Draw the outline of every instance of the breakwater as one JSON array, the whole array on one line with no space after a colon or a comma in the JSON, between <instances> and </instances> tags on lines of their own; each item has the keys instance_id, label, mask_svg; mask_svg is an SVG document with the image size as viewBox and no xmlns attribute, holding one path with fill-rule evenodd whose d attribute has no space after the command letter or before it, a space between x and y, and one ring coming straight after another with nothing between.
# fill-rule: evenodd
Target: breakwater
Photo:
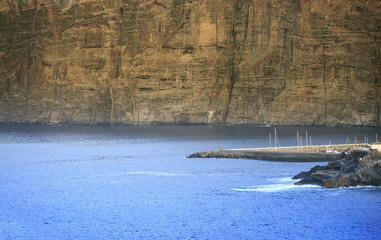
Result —
<instances>
[{"instance_id":1,"label":"breakwater","mask_svg":"<svg viewBox=\"0 0 381 240\"><path fill-rule=\"evenodd\" d=\"M198 152L188 156L188 158L242 158L262 160L275 161L298 162L326 162L333 161L338 159L342 156L342 152L349 150L368 148L368 145L360 144L342 144L340 145L329 145L307 146L274 147L270 148L258 148L236 149L229 149L216 151Z\"/></svg>"},{"instance_id":2,"label":"breakwater","mask_svg":"<svg viewBox=\"0 0 381 240\"><path fill-rule=\"evenodd\" d=\"M221 151L216 151L198 152L188 156L188 158L241 158L263 160L274 161L297 162L327 162L335 160L340 158L341 153L329 153L307 152L292 152L270 151L266 151L244 150L219 150Z\"/></svg>"}]
</instances>

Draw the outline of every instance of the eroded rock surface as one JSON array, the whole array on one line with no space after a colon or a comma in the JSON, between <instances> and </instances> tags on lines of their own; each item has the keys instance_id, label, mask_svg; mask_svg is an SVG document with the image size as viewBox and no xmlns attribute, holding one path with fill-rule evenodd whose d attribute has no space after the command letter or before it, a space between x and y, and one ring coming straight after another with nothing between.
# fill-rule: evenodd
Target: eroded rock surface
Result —
<instances>
[{"instance_id":1,"label":"eroded rock surface","mask_svg":"<svg viewBox=\"0 0 381 240\"><path fill-rule=\"evenodd\" d=\"M379 1L345 0L331 1L231 0L96 0L91 1L67 0L62 1L24 0L0 0L0 122L51 122L89 124L105 123L138 124L169 123L246 124L303 125L342 125L377 126L380 122L381 85L380 81L381 61L380 43L381 17L381 6Z\"/></svg>"},{"instance_id":2,"label":"eroded rock surface","mask_svg":"<svg viewBox=\"0 0 381 240\"><path fill-rule=\"evenodd\" d=\"M333 188L355 186L364 185L381 186L381 152L366 155L366 152L361 152L355 151L348 155L343 154L343 157L339 160L327 163L327 166L316 166L307 172L303 172L295 176L294 179L302 179L295 184L299 185L310 184L320 185L329 188Z\"/></svg>"}]
</instances>

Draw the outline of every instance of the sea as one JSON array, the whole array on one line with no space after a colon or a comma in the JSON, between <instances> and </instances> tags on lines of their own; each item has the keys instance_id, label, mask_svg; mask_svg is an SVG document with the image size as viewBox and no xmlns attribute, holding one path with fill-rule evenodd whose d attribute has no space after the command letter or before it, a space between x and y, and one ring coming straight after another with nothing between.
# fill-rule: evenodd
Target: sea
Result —
<instances>
[{"instance_id":1,"label":"sea","mask_svg":"<svg viewBox=\"0 0 381 240\"><path fill-rule=\"evenodd\" d=\"M0 125L0 239L34 239L240 239L381 239L381 188L370 186L330 189L312 185L296 186L292 177L300 172L325 163L297 162L279 162L243 159L199 159L186 157L194 152L238 148L269 147L269 135L274 136L274 128L270 126L261 127L215 126L53 126L31 125ZM310 136L307 144L340 144L349 142L374 142L381 134L380 128L312 128L278 127L276 130L280 146L297 145L297 136Z\"/></svg>"}]
</instances>

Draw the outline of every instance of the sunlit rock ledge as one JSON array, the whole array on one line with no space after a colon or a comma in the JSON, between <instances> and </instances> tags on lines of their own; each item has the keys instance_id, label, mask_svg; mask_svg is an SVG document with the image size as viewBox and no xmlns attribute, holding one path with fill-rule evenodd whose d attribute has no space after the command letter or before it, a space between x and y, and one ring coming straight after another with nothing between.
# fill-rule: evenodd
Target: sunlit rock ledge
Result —
<instances>
[{"instance_id":1,"label":"sunlit rock ledge","mask_svg":"<svg viewBox=\"0 0 381 240\"><path fill-rule=\"evenodd\" d=\"M303 172L295 176L293 179L302 179L294 184L299 185L312 184L330 188L334 188L356 186L381 186L381 153L379 152L369 154L363 151L354 151L350 154L343 153L341 158L338 160L330 162L325 166L321 166L317 165L307 172Z\"/></svg>"}]
</instances>

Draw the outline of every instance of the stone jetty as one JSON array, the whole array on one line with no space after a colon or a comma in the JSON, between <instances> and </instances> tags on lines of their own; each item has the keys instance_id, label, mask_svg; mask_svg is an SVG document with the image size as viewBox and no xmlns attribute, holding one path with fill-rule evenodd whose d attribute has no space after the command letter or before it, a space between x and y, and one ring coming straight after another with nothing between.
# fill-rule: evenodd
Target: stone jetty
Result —
<instances>
[{"instance_id":1,"label":"stone jetty","mask_svg":"<svg viewBox=\"0 0 381 240\"><path fill-rule=\"evenodd\" d=\"M333 153L308 152L295 152L273 151L262 151L246 149L238 150L225 150L215 151L199 152L189 155L188 158L242 158L251 159L272 161L295 162L327 162L336 160L340 158L341 154L332 152Z\"/></svg>"},{"instance_id":2,"label":"stone jetty","mask_svg":"<svg viewBox=\"0 0 381 240\"><path fill-rule=\"evenodd\" d=\"M291 162L327 162L340 159L342 151L350 151L358 149L365 149L370 152L370 144L340 144L338 145L326 145L304 146L273 147L263 148L230 149L223 150L221 146L219 151L213 151L199 152L189 155L188 158L243 158L261 160Z\"/></svg>"}]
</instances>

